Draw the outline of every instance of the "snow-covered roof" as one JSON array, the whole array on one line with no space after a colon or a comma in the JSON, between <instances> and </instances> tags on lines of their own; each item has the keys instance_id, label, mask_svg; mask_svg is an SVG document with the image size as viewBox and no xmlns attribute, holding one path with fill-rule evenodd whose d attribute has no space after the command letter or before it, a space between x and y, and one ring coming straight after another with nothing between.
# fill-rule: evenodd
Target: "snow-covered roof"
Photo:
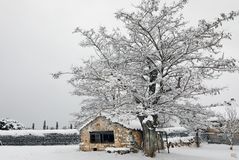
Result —
<instances>
[{"instance_id":1,"label":"snow-covered roof","mask_svg":"<svg viewBox=\"0 0 239 160\"><path fill-rule=\"evenodd\" d=\"M170 142L174 144L175 143L181 143L179 142L187 143L195 139L194 138L193 136L188 136L186 137L172 137L168 138L168 142Z\"/></svg>"},{"instance_id":2,"label":"snow-covered roof","mask_svg":"<svg viewBox=\"0 0 239 160\"><path fill-rule=\"evenodd\" d=\"M209 122L218 121L220 119L217 117L211 117L207 119Z\"/></svg>"},{"instance_id":3,"label":"snow-covered roof","mask_svg":"<svg viewBox=\"0 0 239 160\"><path fill-rule=\"evenodd\" d=\"M105 119L109 119L112 122L121 124L122 125L127 128L132 129L138 130L142 130L142 128L140 122L137 118L136 116L130 115L131 116L127 115L122 115L114 116L106 114L104 114L97 117L91 118L89 120L79 127L79 131L80 130L86 126L97 118L101 116L107 118Z\"/></svg>"},{"instance_id":4,"label":"snow-covered roof","mask_svg":"<svg viewBox=\"0 0 239 160\"><path fill-rule=\"evenodd\" d=\"M142 130L142 128L139 120L138 120L136 116L129 117L128 116L125 120L123 116L119 116L121 117L105 117L111 120L113 122L119 123L120 124L127 128L139 130Z\"/></svg>"},{"instance_id":5,"label":"snow-covered roof","mask_svg":"<svg viewBox=\"0 0 239 160\"><path fill-rule=\"evenodd\" d=\"M48 134L64 134L62 135L71 134L79 134L79 131L76 129L61 129L57 130L0 130L0 136L16 136L14 137L21 136L31 135L34 136L44 136Z\"/></svg>"},{"instance_id":6,"label":"snow-covered roof","mask_svg":"<svg viewBox=\"0 0 239 160\"><path fill-rule=\"evenodd\" d=\"M163 131L167 133L167 134L171 133L180 132L184 132L188 131L186 128L182 127L170 127L166 128L157 128L156 131Z\"/></svg>"}]
</instances>

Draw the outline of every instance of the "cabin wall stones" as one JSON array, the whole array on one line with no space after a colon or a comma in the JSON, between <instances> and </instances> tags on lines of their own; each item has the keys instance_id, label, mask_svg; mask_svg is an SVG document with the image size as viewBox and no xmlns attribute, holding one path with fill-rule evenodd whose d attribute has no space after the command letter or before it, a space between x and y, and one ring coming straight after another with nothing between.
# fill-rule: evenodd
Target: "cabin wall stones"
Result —
<instances>
[{"instance_id":1,"label":"cabin wall stones","mask_svg":"<svg viewBox=\"0 0 239 160\"><path fill-rule=\"evenodd\" d=\"M142 137L141 132L136 130L127 128L120 124L115 122L111 122L110 120L105 117L101 116L100 116L95 119L89 123L80 130L80 150L85 151L90 151L103 150L107 147L129 147L131 144L133 138L135 143L134 146L139 146L141 145L142 141ZM105 142L97 143L92 143L91 137L90 133L96 133L107 132L107 131L111 133L113 132L114 138L113 142L109 143Z\"/></svg>"}]
</instances>

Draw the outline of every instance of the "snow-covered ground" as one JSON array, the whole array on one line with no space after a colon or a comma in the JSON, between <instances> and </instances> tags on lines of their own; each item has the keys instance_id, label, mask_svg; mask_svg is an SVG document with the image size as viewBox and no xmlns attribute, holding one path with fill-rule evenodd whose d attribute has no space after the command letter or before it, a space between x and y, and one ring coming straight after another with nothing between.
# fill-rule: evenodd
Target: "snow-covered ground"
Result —
<instances>
[{"instance_id":1,"label":"snow-covered ground","mask_svg":"<svg viewBox=\"0 0 239 160\"><path fill-rule=\"evenodd\" d=\"M78 150L78 145L73 145L71 146L0 146L0 160L101 160L99 159L108 160L153 160L150 158L144 157L142 153L133 153L122 155L115 153L107 153L103 151L101 152L98 151L94 152L83 152ZM166 160L239 160L239 146L235 147L234 151L229 151L229 146L225 145L207 144L203 144L201 148L187 147L172 148L170 155L166 151L157 155L155 159Z\"/></svg>"}]
</instances>

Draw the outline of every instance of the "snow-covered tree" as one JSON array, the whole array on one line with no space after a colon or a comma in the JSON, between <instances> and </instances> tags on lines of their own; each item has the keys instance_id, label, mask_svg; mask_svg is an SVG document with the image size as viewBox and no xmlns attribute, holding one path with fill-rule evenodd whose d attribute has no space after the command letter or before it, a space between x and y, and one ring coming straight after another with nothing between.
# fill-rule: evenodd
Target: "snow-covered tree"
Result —
<instances>
[{"instance_id":1,"label":"snow-covered tree","mask_svg":"<svg viewBox=\"0 0 239 160\"><path fill-rule=\"evenodd\" d=\"M220 115L220 123L222 124L220 128L222 132L226 134L226 135L229 140L231 146L230 149L233 149L233 141L235 137L235 135L239 134L239 106L236 102L235 99L232 99L232 100L226 103L225 112L224 114Z\"/></svg>"},{"instance_id":2,"label":"snow-covered tree","mask_svg":"<svg viewBox=\"0 0 239 160\"><path fill-rule=\"evenodd\" d=\"M22 124L15 120L9 119L8 118L0 120L0 130L21 130L25 128Z\"/></svg>"},{"instance_id":3,"label":"snow-covered tree","mask_svg":"<svg viewBox=\"0 0 239 160\"><path fill-rule=\"evenodd\" d=\"M181 12L187 2L186 0L180 0L169 5L165 4L161 4L159 0L143 0L139 5L135 7L135 11L129 13L122 10L116 13L116 18L124 24L124 28L117 28L109 33L105 27L100 27L99 31L76 28L75 33L80 33L84 38L80 46L93 48L97 56L84 62L84 65L77 67L73 67L71 72L59 72L53 75L56 79L62 74L74 74L68 82L75 87L74 94L89 97L82 104L81 111L77 116L80 122L83 122L91 116L95 116L103 111L112 115L123 114L133 114L138 117L142 127L144 136L144 149L145 155L153 157L156 150L156 136L155 127L159 125L158 115L173 115L185 120L192 121L196 117L200 117L207 114L205 108L199 105L190 105L190 100L195 98L199 95L208 94L219 94L222 88L209 88L203 85L203 80L218 78L222 72L228 71L231 72L238 70L235 59L228 58L221 52L222 44L222 40L229 39L231 35L223 30L221 26L224 21L232 20L239 12L231 12L228 14L223 14L214 21L208 22L205 20L200 20L197 26L190 26L184 19Z\"/></svg>"}]
</instances>

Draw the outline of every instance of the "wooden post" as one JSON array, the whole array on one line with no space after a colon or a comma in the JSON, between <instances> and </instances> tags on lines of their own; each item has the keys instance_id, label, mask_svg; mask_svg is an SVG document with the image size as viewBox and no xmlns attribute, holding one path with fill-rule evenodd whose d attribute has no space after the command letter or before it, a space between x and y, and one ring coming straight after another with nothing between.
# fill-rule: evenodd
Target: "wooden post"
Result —
<instances>
[{"instance_id":1,"label":"wooden post","mask_svg":"<svg viewBox=\"0 0 239 160\"><path fill-rule=\"evenodd\" d=\"M168 153L170 153L169 150L169 146L170 148L168 141L168 137L167 132L165 132L166 138L167 147Z\"/></svg>"},{"instance_id":2,"label":"wooden post","mask_svg":"<svg viewBox=\"0 0 239 160\"><path fill-rule=\"evenodd\" d=\"M199 136L199 129L197 127L196 132L196 146L199 147L200 147Z\"/></svg>"}]
</instances>

